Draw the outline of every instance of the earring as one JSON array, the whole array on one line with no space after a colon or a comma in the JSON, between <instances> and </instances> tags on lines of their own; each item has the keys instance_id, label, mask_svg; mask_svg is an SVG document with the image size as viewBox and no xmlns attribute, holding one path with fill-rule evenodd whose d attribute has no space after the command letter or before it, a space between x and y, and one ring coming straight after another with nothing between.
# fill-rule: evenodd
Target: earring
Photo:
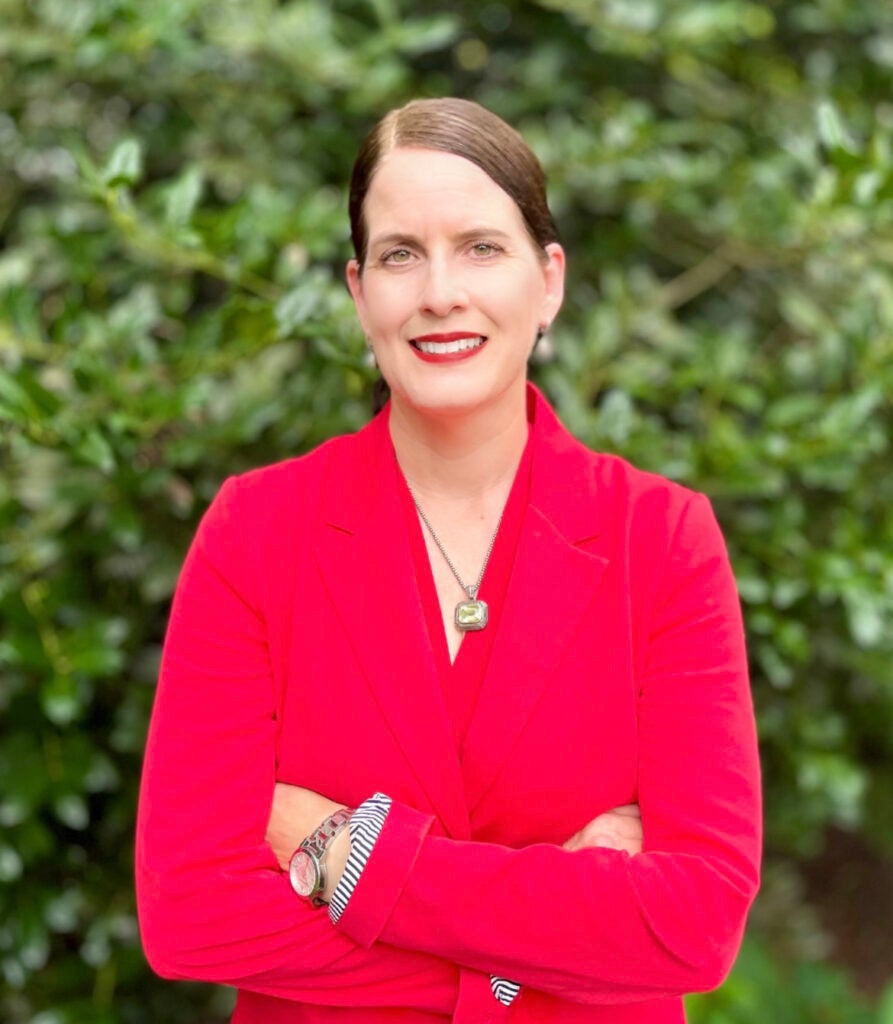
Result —
<instances>
[{"instance_id":1,"label":"earring","mask_svg":"<svg viewBox=\"0 0 893 1024\"><path fill-rule=\"evenodd\" d=\"M371 338L366 335L366 351L364 355L364 364L371 369L375 369L377 367L377 363L373 347Z\"/></svg>"},{"instance_id":2,"label":"earring","mask_svg":"<svg viewBox=\"0 0 893 1024\"><path fill-rule=\"evenodd\" d=\"M547 322L539 325L531 356L531 360L539 364L544 364L552 361L555 357L555 347L553 342L551 336L547 333L551 325Z\"/></svg>"}]
</instances>

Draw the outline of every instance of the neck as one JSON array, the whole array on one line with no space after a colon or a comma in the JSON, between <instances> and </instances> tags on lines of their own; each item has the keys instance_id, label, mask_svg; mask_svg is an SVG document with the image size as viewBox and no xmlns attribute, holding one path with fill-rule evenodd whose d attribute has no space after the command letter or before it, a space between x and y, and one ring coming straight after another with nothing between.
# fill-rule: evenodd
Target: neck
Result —
<instances>
[{"instance_id":1,"label":"neck","mask_svg":"<svg viewBox=\"0 0 893 1024\"><path fill-rule=\"evenodd\" d=\"M527 440L526 394L522 393L520 400L503 403L497 407L451 415L436 415L411 407L397 399L392 401L389 425L398 463L411 489L421 502L427 497L467 502L484 501L495 491L502 492L513 479Z\"/></svg>"}]
</instances>

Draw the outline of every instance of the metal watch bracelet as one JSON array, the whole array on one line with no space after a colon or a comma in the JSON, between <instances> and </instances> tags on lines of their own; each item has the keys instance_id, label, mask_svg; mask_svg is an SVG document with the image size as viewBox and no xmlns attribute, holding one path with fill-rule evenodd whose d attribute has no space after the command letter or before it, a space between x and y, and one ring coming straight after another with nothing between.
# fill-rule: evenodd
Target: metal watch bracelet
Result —
<instances>
[{"instance_id":1,"label":"metal watch bracelet","mask_svg":"<svg viewBox=\"0 0 893 1024\"><path fill-rule=\"evenodd\" d=\"M325 858L329 846L336 836L348 825L353 813L352 809L342 808L325 818L315 830L303 840L291 858L289 865L289 878L294 891L299 895L311 901L315 907L325 905L326 901L320 898L326 884Z\"/></svg>"}]
</instances>

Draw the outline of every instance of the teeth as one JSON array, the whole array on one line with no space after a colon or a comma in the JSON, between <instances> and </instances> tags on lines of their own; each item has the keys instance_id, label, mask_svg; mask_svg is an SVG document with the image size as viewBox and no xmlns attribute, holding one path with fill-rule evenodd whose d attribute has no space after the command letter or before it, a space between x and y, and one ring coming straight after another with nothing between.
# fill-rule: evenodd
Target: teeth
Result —
<instances>
[{"instance_id":1,"label":"teeth","mask_svg":"<svg viewBox=\"0 0 893 1024\"><path fill-rule=\"evenodd\" d=\"M476 348L483 344L486 339L482 336L469 337L447 342L416 341L415 345L421 351L428 354L449 354L468 350Z\"/></svg>"}]
</instances>

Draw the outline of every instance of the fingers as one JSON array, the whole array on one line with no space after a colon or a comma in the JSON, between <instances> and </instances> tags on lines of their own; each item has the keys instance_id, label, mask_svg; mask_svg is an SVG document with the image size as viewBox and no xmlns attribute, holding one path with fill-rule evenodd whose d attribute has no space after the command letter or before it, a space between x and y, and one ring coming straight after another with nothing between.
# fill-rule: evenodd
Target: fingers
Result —
<instances>
[{"instance_id":1,"label":"fingers","mask_svg":"<svg viewBox=\"0 0 893 1024\"><path fill-rule=\"evenodd\" d=\"M615 808L598 816L582 828L564 844L564 849L575 850L587 848L606 848L618 850L634 855L641 852L643 840L641 817L638 805L632 804Z\"/></svg>"},{"instance_id":2,"label":"fingers","mask_svg":"<svg viewBox=\"0 0 893 1024\"><path fill-rule=\"evenodd\" d=\"M638 804L630 804L626 805L622 805L613 809L606 813L641 819L641 812Z\"/></svg>"}]
</instances>

